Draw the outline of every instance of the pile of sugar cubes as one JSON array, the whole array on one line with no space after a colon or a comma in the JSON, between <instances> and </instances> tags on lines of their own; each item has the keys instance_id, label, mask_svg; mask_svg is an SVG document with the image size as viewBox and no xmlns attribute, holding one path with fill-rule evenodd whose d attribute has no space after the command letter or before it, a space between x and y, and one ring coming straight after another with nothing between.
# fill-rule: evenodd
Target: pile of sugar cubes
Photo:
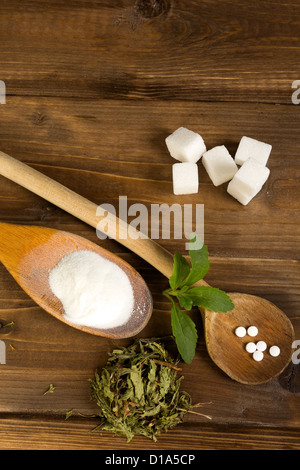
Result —
<instances>
[{"instance_id":1,"label":"pile of sugar cubes","mask_svg":"<svg viewBox=\"0 0 300 470\"><path fill-rule=\"evenodd\" d=\"M247 342L245 348L248 353L252 354L253 359L259 363L264 357L264 352L267 348L266 342L262 340L255 343L252 341ZM250 326L246 329L244 326L240 326L235 329L235 335L241 338L247 335L253 338L258 335L258 328L255 326ZM274 357L280 356L280 348L276 345L272 345L269 349L269 354Z\"/></svg>"},{"instance_id":2,"label":"pile of sugar cubes","mask_svg":"<svg viewBox=\"0 0 300 470\"><path fill-rule=\"evenodd\" d=\"M227 192L242 204L247 205L259 192L269 176L270 172L266 165L272 149L272 145L244 136L241 140L234 158L230 154L224 145L217 146L207 151L205 143L202 137L197 133L183 127L180 127L165 139L166 144L171 156L179 162L174 164L172 168L173 184L173 191L175 195L193 194L198 192L199 183L197 162L202 158L202 163L214 185L218 186L229 181Z\"/></svg>"}]
</instances>

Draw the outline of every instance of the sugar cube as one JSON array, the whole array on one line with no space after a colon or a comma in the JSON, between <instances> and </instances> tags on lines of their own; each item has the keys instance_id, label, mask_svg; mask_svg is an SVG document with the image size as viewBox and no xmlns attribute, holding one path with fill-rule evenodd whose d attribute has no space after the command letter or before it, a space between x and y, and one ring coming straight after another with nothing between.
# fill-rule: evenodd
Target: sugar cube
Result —
<instances>
[{"instance_id":1,"label":"sugar cube","mask_svg":"<svg viewBox=\"0 0 300 470\"><path fill-rule=\"evenodd\" d=\"M243 136L239 144L237 151L235 155L235 162L239 165L243 165L248 158L254 158L263 165L266 165L272 149L272 145L257 140L249 137Z\"/></svg>"},{"instance_id":2,"label":"sugar cube","mask_svg":"<svg viewBox=\"0 0 300 470\"><path fill-rule=\"evenodd\" d=\"M250 202L253 197L257 195L260 190L269 177L270 171L267 167L261 164L253 158L249 158L239 169L235 174L233 178L229 183L227 188L227 192L239 201L241 204L246 205Z\"/></svg>"},{"instance_id":3,"label":"sugar cube","mask_svg":"<svg viewBox=\"0 0 300 470\"><path fill-rule=\"evenodd\" d=\"M188 162L195 163L201 158L202 154L206 151L206 147L202 137L197 133L183 127L180 127L165 139L166 144L171 156L175 159L182 162Z\"/></svg>"},{"instance_id":4,"label":"sugar cube","mask_svg":"<svg viewBox=\"0 0 300 470\"><path fill-rule=\"evenodd\" d=\"M198 174L198 166L196 163L184 162L179 163L172 164L173 186L173 191L175 195L193 194L198 192L199 181Z\"/></svg>"},{"instance_id":5,"label":"sugar cube","mask_svg":"<svg viewBox=\"0 0 300 470\"><path fill-rule=\"evenodd\" d=\"M229 153L226 147L223 145L215 147L208 151L203 154L202 158L202 162L210 178L215 186L218 186L230 180L235 174L239 170L234 160Z\"/></svg>"}]
</instances>

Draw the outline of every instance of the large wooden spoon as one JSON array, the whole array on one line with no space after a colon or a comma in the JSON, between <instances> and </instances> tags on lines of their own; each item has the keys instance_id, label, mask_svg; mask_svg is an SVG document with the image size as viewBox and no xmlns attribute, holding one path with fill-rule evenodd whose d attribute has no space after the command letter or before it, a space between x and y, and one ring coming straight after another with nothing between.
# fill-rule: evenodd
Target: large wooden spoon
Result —
<instances>
[{"instance_id":1,"label":"large wooden spoon","mask_svg":"<svg viewBox=\"0 0 300 470\"><path fill-rule=\"evenodd\" d=\"M119 257L84 238L64 231L35 226L25 226L0 223L0 260L23 289L31 298L45 310L60 320L69 325L91 334L113 338L125 338L134 336L142 330L150 319L152 312L152 296L144 280L135 269ZM96 253L107 260L117 265L126 275L131 285L134 299L133 309L128 321L112 328L97 328L85 325L83 317L82 324L71 321L70 317L66 317L62 302L52 293L48 277L51 271L65 256L82 250ZM116 296L118 296L118 286L116 286Z\"/></svg>"},{"instance_id":2,"label":"large wooden spoon","mask_svg":"<svg viewBox=\"0 0 300 470\"><path fill-rule=\"evenodd\" d=\"M257 384L266 382L280 374L290 362L292 355L292 344L294 340L294 331L291 322L283 312L269 301L256 296L238 293L229 293L235 305L234 311L225 314L201 309L208 353L214 362L229 376L236 381L247 384ZM23 163L0 151L0 174L8 178L97 229L101 218L97 213L97 205ZM107 213L107 235L115 239L148 262L169 279L173 269L173 255L158 244L144 235L128 236L128 225L113 214ZM254 340L248 336L240 338L235 335L235 329L239 326L247 327L252 325L257 327L259 332L254 341L262 340L266 342L268 346L275 345L279 346L281 352L278 357L272 357L266 350L264 360L256 363L251 356L245 349L246 343ZM116 228L110 234L109 227ZM207 285L203 280L198 285Z\"/></svg>"}]
</instances>

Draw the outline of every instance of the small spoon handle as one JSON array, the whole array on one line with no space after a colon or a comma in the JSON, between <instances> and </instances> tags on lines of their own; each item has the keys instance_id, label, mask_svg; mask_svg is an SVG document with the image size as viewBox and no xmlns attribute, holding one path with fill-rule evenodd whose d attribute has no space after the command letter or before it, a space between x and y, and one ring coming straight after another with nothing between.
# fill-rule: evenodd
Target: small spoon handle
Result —
<instances>
[{"instance_id":1,"label":"small spoon handle","mask_svg":"<svg viewBox=\"0 0 300 470\"><path fill-rule=\"evenodd\" d=\"M0 174L34 193L97 229L99 223L104 216L104 214L97 214L99 206L29 166L0 151ZM172 254L147 236L136 230L134 235L132 231L134 227L130 227L130 237L128 233L129 225L108 211L105 214L107 223L105 233L138 255L154 267L169 279L173 270L173 258Z\"/></svg>"}]
</instances>

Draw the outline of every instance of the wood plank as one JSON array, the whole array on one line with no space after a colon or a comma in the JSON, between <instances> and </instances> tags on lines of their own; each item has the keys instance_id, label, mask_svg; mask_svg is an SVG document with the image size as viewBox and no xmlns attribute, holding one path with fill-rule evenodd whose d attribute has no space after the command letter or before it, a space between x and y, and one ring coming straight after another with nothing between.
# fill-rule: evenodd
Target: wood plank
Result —
<instances>
[{"instance_id":1,"label":"wood plank","mask_svg":"<svg viewBox=\"0 0 300 470\"><path fill-rule=\"evenodd\" d=\"M0 9L1 77L6 83L8 95L26 95L79 97L101 99L113 98L132 99L164 99L169 100L266 102L292 104L292 83L299 78L298 62L300 42L295 0L288 0L283 3L278 0L256 2L238 2L227 0L221 2L217 0L189 1L158 0L152 3L152 11L147 0L107 1L103 0L83 1L74 0L49 2L25 0L2 0Z\"/></svg>"},{"instance_id":2,"label":"wood plank","mask_svg":"<svg viewBox=\"0 0 300 470\"><path fill-rule=\"evenodd\" d=\"M100 111L97 101L69 101L64 99L34 98L16 98L9 98L9 103L2 108L1 118L2 140L1 150L29 164L96 203L112 203L118 212L120 194L128 197L128 205L137 202L145 204L150 215L152 204L204 204L205 218L205 238L213 256L299 259L299 247L300 231L297 216L299 212L299 180L300 174L298 152L297 127L299 123L299 114L296 107L264 105L219 103L218 108L218 118L216 118L216 106L211 103L203 103L200 110L197 103L175 103L158 102L137 103L112 100L103 102ZM181 125L202 133L208 148L225 143L234 156L241 135L248 135L273 144L273 149L268 165L271 171L271 176L261 193L246 207L241 206L238 202L226 193L226 185L214 187L200 162L199 168L200 188L198 196L175 197L172 193L171 166L174 161L169 155L164 142L165 136ZM18 214L18 220L54 222L53 216L63 220L70 220L65 214L25 190L2 178L0 190L0 197L6 199L0 208L1 220L10 220L12 210ZM169 241L161 239L162 244L166 244L170 250L184 249L184 240ZM43 119L37 123L35 119L38 114ZM230 124L225 118L230 115Z\"/></svg>"},{"instance_id":3,"label":"wood plank","mask_svg":"<svg viewBox=\"0 0 300 470\"><path fill-rule=\"evenodd\" d=\"M218 430L213 425L203 425L199 426L191 424L186 427L180 425L175 429L161 435L158 444L140 437L136 437L129 443L118 437L106 432L90 432L94 427L94 421L80 418L64 421L59 418L48 419L43 416L34 417L28 416L20 418L11 417L0 419L0 450L20 450L20 441L22 441L24 450L97 450L102 452L97 454L98 463L103 463L106 457L111 455L111 450L120 456L120 451L143 451L145 456L151 454L156 455L165 450L175 451L200 450L299 450L299 438L297 430L281 428L276 429L272 428L249 426L243 428L227 425L220 426ZM138 456L137 452L132 455Z\"/></svg>"}]
</instances>

